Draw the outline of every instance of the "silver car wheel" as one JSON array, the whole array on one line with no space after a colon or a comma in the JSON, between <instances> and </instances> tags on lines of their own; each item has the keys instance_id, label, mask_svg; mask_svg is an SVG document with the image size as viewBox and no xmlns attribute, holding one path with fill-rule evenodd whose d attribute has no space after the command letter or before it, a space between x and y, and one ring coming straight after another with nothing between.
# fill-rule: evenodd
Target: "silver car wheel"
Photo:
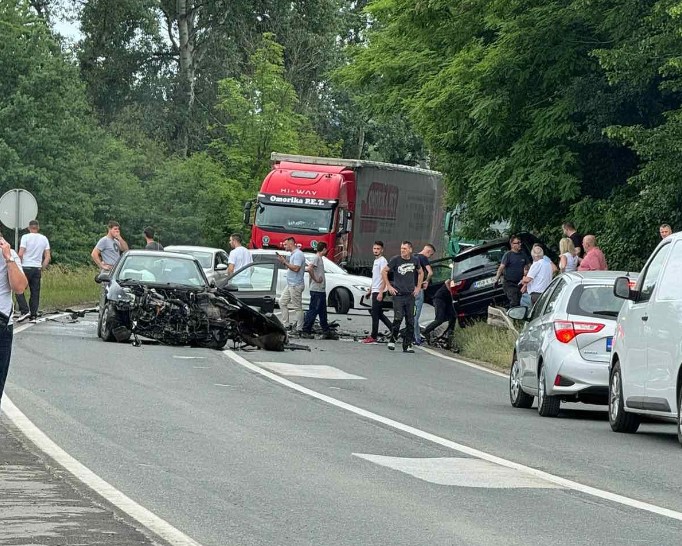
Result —
<instances>
[{"instance_id":1,"label":"silver car wheel","mask_svg":"<svg viewBox=\"0 0 682 546\"><path fill-rule=\"evenodd\" d=\"M614 422L618 419L619 408L620 402L620 374L617 369L612 375L611 382L610 401L610 405L609 409L611 417L611 421Z\"/></svg>"},{"instance_id":2,"label":"silver car wheel","mask_svg":"<svg viewBox=\"0 0 682 546\"><path fill-rule=\"evenodd\" d=\"M538 382L538 400L539 406L545 399L546 394L545 391L545 369L542 365Z\"/></svg>"},{"instance_id":3,"label":"silver car wheel","mask_svg":"<svg viewBox=\"0 0 682 546\"><path fill-rule=\"evenodd\" d=\"M513 401L518 400L520 388L520 379L519 377L520 373L518 359L513 362L510 379L510 389Z\"/></svg>"}]
</instances>

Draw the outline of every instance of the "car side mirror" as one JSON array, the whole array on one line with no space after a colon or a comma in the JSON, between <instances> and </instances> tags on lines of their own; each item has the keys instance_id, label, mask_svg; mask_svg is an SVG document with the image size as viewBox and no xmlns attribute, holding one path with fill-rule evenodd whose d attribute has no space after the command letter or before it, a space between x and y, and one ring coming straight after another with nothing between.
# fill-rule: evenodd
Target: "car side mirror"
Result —
<instances>
[{"instance_id":1,"label":"car side mirror","mask_svg":"<svg viewBox=\"0 0 682 546\"><path fill-rule=\"evenodd\" d=\"M617 297L623 299L634 300L634 296L633 292L630 288L630 284L631 280L627 277L618 277L615 281L613 289L613 294Z\"/></svg>"},{"instance_id":2,"label":"car side mirror","mask_svg":"<svg viewBox=\"0 0 682 546\"><path fill-rule=\"evenodd\" d=\"M227 291L232 292L236 292L239 290L238 287L232 284L228 283L224 284L223 284L221 288Z\"/></svg>"},{"instance_id":3,"label":"car side mirror","mask_svg":"<svg viewBox=\"0 0 682 546\"><path fill-rule=\"evenodd\" d=\"M228 265L223 263L222 263L215 265L215 271L224 271L228 269Z\"/></svg>"},{"instance_id":4,"label":"car side mirror","mask_svg":"<svg viewBox=\"0 0 682 546\"><path fill-rule=\"evenodd\" d=\"M98 274L95 278L95 282L99 284L103 283L104 282L110 282L111 278L110 273L106 272L103 272Z\"/></svg>"},{"instance_id":5,"label":"car side mirror","mask_svg":"<svg viewBox=\"0 0 682 546\"><path fill-rule=\"evenodd\" d=\"M515 320L526 320L528 316L528 308L524 306L518 306L510 308L507 312L507 316Z\"/></svg>"}]
</instances>

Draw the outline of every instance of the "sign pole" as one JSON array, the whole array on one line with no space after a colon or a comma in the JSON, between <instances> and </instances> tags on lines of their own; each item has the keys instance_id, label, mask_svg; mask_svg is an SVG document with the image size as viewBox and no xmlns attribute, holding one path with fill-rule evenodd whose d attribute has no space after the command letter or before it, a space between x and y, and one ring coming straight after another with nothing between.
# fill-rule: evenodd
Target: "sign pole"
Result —
<instances>
[{"instance_id":1,"label":"sign pole","mask_svg":"<svg viewBox=\"0 0 682 546\"><path fill-rule=\"evenodd\" d=\"M13 190L17 192L16 201L16 218L19 219L20 217L22 189ZM18 222L15 226L15 242L14 249L17 254L19 250L18 246L19 242L18 236L19 238L19 227Z\"/></svg>"}]
</instances>

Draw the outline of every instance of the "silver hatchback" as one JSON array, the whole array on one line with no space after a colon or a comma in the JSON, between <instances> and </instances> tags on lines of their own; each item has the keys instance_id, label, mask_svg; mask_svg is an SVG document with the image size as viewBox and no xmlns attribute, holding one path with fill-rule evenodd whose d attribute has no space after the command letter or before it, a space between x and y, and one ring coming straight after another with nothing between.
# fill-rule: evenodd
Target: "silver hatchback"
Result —
<instances>
[{"instance_id":1,"label":"silver hatchback","mask_svg":"<svg viewBox=\"0 0 682 546\"><path fill-rule=\"evenodd\" d=\"M555 416L559 413L561 401L608 404L609 364L616 319L624 301L613 295L613 285L617 277L629 275L634 285L637 275L614 271L586 271L561 274L553 281L532 308L516 307L507 311L510 317L527 321L516 342L510 373L510 400L513 407L528 408L532 406L534 398L538 397L538 411L541 416Z\"/></svg>"}]
</instances>

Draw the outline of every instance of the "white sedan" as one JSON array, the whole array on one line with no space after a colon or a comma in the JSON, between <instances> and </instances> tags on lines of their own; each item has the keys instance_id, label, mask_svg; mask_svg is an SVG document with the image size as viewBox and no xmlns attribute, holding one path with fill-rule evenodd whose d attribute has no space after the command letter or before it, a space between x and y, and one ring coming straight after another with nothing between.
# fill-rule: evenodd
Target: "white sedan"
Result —
<instances>
[{"instance_id":1,"label":"white sedan","mask_svg":"<svg viewBox=\"0 0 682 546\"><path fill-rule=\"evenodd\" d=\"M188 254L198 260L204 271L208 280L219 284L225 280L227 276L228 262L228 254L223 249L210 247L183 245L171 245L165 247L165 251Z\"/></svg>"},{"instance_id":2,"label":"white sedan","mask_svg":"<svg viewBox=\"0 0 682 546\"><path fill-rule=\"evenodd\" d=\"M346 314L351 309L357 309L368 310L371 306L371 299L367 297L367 291L371 286L371 279L367 277L352 275L330 260L323 258L325 271L328 306L333 308L337 313ZM276 296L278 300L286 285L286 271L277 260L277 253L284 256L288 256L288 252L282 251L254 249L250 250L254 263L246 266L232 275L227 281L243 293L260 288L261 278L265 281L270 277L273 266L277 270L276 289ZM302 298L304 307L308 306L310 301L309 282L309 276L306 272L304 281L305 287ZM305 253L306 261L310 262L315 255L311 253Z\"/></svg>"}]
</instances>

